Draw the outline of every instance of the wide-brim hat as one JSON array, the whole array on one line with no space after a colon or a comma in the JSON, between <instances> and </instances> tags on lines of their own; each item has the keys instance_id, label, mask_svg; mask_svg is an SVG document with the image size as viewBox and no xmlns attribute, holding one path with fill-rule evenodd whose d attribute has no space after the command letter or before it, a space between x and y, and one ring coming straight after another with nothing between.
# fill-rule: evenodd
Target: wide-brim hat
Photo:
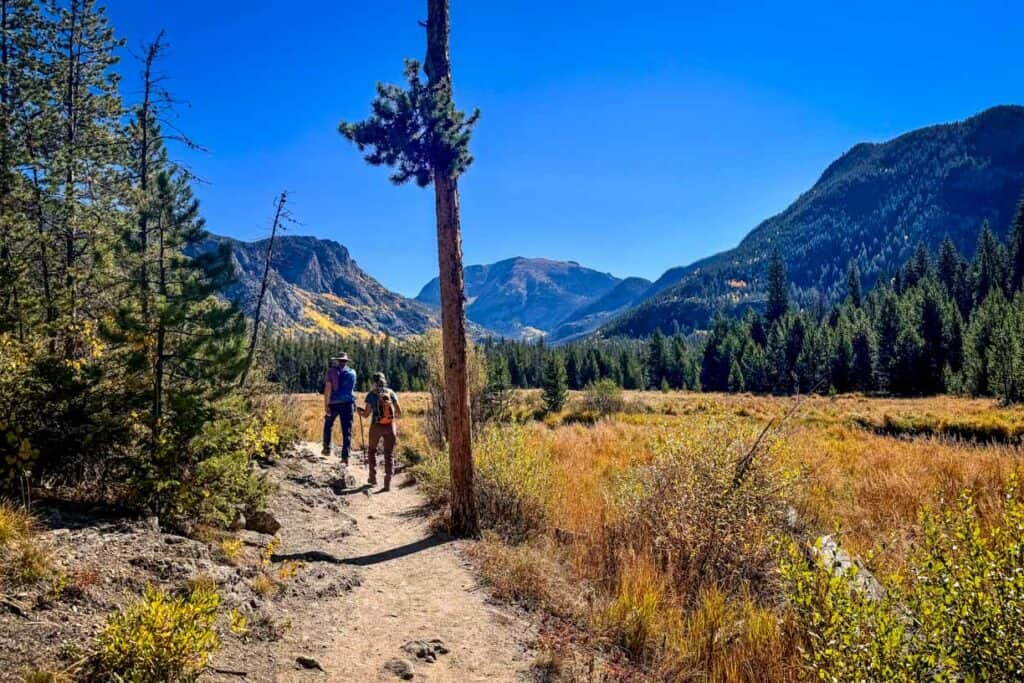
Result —
<instances>
[{"instance_id":1,"label":"wide-brim hat","mask_svg":"<svg viewBox=\"0 0 1024 683\"><path fill-rule=\"evenodd\" d=\"M331 361L338 361L347 362L350 360L348 355L344 352L340 352L338 355L331 357Z\"/></svg>"},{"instance_id":2,"label":"wide-brim hat","mask_svg":"<svg viewBox=\"0 0 1024 683\"><path fill-rule=\"evenodd\" d=\"M383 384L387 384L387 379L383 372L378 372L373 375L374 382L375 380Z\"/></svg>"}]
</instances>

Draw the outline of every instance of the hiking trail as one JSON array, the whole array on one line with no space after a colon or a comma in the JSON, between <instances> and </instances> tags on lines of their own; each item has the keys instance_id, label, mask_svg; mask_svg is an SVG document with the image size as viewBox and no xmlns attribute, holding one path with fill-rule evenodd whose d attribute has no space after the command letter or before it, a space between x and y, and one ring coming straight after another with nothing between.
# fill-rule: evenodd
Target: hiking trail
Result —
<instances>
[{"instance_id":1,"label":"hiking trail","mask_svg":"<svg viewBox=\"0 0 1024 683\"><path fill-rule=\"evenodd\" d=\"M213 662L221 672L214 680L240 680L229 672L246 671L248 680L302 681L319 680L342 681L507 681L528 680L532 654L527 647L533 628L518 615L487 603L486 589L481 587L462 551L465 543L432 529L422 499L406 473L396 472L390 492L366 485L367 470L362 452L354 452L344 482L338 457L320 457L318 444L304 443L295 456L268 471L280 488L268 507L281 523L281 544L270 559L273 567L299 567L281 595L262 607L276 624L286 624L275 640L257 652L250 648L227 648ZM382 467L378 465L378 480L383 481Z\"/></svg>"}]
</instances>

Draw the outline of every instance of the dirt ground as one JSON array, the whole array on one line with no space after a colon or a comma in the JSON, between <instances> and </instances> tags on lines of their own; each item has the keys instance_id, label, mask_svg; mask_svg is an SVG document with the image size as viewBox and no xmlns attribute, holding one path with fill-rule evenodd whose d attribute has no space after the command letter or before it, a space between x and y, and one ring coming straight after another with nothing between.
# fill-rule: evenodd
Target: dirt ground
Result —
<instances>
[{"instance_id":1,"label":"dirt ground","mask_svg":"<svg viewBox=\"0 0 1024 683\"><path fill-rule=\"evenodd\" d=\"M38 594L15 596L26 612L0 608L0 680L19 680L26 666L62 670L84 657L109 614L151 584L178 591L202 576L217 582L225 613L236 609L248 622L248 633L239 636L220 624L222 643L202 681L376 681L409 680L450 681L527 681L534 656L528 646L537 634L523 617L489 604L462 552L465 544L434 531L408 475L399 472L389 493L366 485L366 468L358 452L344 477L337 457L322 458L317 444L304 444L297 454L266 470L279 487L268 508L281 524L278 545L268 547L272 537L249 531L238 532L243 550L230 560L218 549L221 538L199 541L160 532L155 520L106 519L97 511L42 510L43 531L60 571L71 579L61 595L50 601ZM257 585L261 574L273 580L269 589Z\"/></svg>"}]
</instances>

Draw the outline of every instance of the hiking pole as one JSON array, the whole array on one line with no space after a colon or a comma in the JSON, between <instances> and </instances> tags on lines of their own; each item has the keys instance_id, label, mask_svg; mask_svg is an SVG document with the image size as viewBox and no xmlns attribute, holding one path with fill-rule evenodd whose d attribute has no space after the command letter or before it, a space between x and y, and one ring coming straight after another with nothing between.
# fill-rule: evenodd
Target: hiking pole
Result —
<instances>
[{"instance_id":1,"label":"hiking pole","mask_svg":"<svg viewBox=\"0 0 1024 683\"><path fill-rule=\"evenodd\" d=\"M364 460L366 457L366 449L364 428L363 421L363 417L361 412L359 412L360 433L361 439L361 446L364 456Z\"/></svg>"}]
</instances>

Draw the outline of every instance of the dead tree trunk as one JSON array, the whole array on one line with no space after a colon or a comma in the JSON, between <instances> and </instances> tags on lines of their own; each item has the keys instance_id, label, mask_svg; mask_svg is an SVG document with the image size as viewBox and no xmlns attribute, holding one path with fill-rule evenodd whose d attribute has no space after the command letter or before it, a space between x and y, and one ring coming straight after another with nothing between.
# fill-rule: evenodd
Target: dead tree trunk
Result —
<instances>
[{"instance_id":1,"label":"dead tree trunk","mask_svg":"<svg viewBox=\"0 0 1024 683\"><path fill-rule=\"evenodd\" d=\"M276 204L275 214L266 252L263 274L253 317L253 327L246 362L243 368L239 384L240 387L244 387L253 362L257 346L263 302L268 285L274 246L277 232L282 221L285 216L284 212L287 199L287 191L281 193Z\"/></svg>"},{"instance_id":2,"label":"dead tree trunk","mask_svg":"<svg viewBox=\"0 0 1024 683\"><path fill-rule=\"evenodd\" d=\"M472 536L478 533L477 513L473 487L474 481L471 435L471 418L468 386L465 305L460 219L457 181L445 161L435 159L433 177L434 186L441 301L446 415L451 481L451 532L457 536ZM452 89L452 80L449 47L449 0L428 0L426 72L432 89Z\"/></svg>"}]
</instances>

